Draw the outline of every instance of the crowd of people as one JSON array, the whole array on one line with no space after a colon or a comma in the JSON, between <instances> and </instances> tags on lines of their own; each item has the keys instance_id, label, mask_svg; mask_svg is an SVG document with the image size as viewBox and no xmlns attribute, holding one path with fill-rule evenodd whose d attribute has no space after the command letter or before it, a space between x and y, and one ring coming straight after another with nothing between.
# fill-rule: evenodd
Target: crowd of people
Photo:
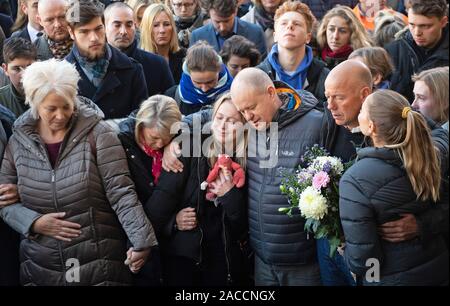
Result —
<instances>
[{"instance_id":1,"label":"crowd of people","mask_svg":"<svg viewBox=\"0 0 450 306\"><path fill-rule=\"evenodd\" d=\"M449 50L448 1L440 0L84 0L4 0L0 6L0 214L0 286L32 285L45 286L88 285L182 286L438 286L449 285L449 171ZM332 255L327 237L316 238L305 228L305 219L298 211L288 216L279 211L290 204L280 188L287 173L294 174L308 150L316 144L348 165L339 184L339 211L343 237L337 252ZM372 261L379 263L374 278Z\"/></svg>"}]
</instances>

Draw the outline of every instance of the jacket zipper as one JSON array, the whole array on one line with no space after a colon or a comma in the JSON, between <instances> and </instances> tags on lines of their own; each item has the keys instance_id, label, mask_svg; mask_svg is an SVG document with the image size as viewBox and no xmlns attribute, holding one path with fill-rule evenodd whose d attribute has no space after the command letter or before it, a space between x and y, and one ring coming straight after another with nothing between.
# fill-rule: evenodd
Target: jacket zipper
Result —
<instances>
[{"instance_id":1,"label":"jacket zipper","mask_svg":"<svg viewBox=\"0 0 450 306\"><path fill-rule=\"evenodd\" d=\"M226 232L225 227L225 213L222 207L222 228L224 248L225 252L225 256L227 268L227 284L230 285L232 284L232 279L230 271L230 267L228 255L227 240Z\"/></svg>"},{"instance_id":2,"label":"jacket zipper","mask_svg":"<svg viewBox=\"0 0 450 306\"><path fill-rule=\"evenodd\" d=\"M197 263L197 264L199 267L202 262L202 247L203 235L203 231L200 224L199 220L200 202L201 191L199 188L197 195L197 205L196 209L197 219L197 225L199 228L201 236L200 239L199 258L198 262ZM201 183L199 166L200 164L200 159L201 158L197 159L197 178L199 182L199 187Z\"/></svg>"},{"instance_id":3,"label":"jacket zipper","mask_svg":"<svg viewBox=\"0 0 450 306\"><path fill-rule=\"evenodd\" d=\"M264 168L263 178L261 186L259 195L258 208L258 213L260 217L260 232L262 236L263 234L263 218L261 208L261 203L263 195L263 191L265 184L266 186L267 168ZM267 149L267 145L270 141L270 136L268 136L266 140L266 151Z\"/></svg>"},{"instance_id":4,"label":"jacket zipper","mask_svg":"<svg viewBox=\"0 0 450 306\"><path fill-rule=\"evenodd\" d=\"M61 153L61 146L58 153L58 157L55 163L55 167L52 167L48 154L47 155L48 164L52 170L51 171L51 177L52 189L53 201L56 212L59 212L58 205L58 203L56 193L56 177L55 170L57 167L59 159L59 157ZM61 262L62 267L64 271L65 276L67 272L66 266L64 262L64 259L62 250L61 241L57 240L58 250ZM67 286L66 276L65 278L64 276L64 285Z\"/></svg>"}]
</instances>

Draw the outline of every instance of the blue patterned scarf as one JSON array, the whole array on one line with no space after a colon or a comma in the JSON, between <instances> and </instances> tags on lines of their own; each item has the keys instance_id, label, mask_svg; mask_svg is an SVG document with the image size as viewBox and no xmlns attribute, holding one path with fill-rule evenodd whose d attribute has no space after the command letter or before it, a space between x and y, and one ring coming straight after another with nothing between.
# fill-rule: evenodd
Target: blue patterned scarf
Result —
<instances>
[{"instance_id":1,"label":"blue patterned scarf","mask_svg":"<svg viewBox=\"0 0 450 306\"><path fill-rule=\"evenodd\" d=\"M106 74L109 65L109 61L111 57L111 52L110 48L108 44L106 44L105 56L95 61L90 61L85 57L80 54L78 49L74 43L73 49L75 58L87 76L94 86L98 88L101 84Z\"/></svg>"},{"instance_id":2,"label":"blue patterned scarf","mask_svg":"<svg viewBox=\"0 0 450 306\"><path fill-rule=\"evenodd\" d=\"M183 64L183 72L181 77L180 84L178 88L181 99L184 103L191 104L202 104L207 105L215 102L216 98L222 93L230 89L232 81L233 80L231 75L224 64L222 64L222 68L219 74L219 80L217 85L213 88L204 93L201 89L195 87L188 72L186 64Z\"/></svg>"}]
</instances>

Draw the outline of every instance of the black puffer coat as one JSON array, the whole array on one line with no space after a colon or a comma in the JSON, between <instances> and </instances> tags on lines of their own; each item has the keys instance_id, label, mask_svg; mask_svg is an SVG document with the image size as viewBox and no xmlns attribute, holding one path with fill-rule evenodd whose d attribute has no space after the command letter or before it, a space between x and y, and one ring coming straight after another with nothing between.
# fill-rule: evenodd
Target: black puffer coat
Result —
<instances>
[{"instance_id":1,"label":"black puffer coat","mask_svg":"<svg viewBox=\"0 0 450 306\"><path fill-rule=\"evenodd\" d=\"M233 284L239 284L244 281L245 273L239 243L240 239L248 232L247 211L247 204L245 188L234 188L222 197L218 198L218 207L205 199L206 192L200 189L200 184L207 178L209 171L208 160L204 157L192 157L188 158L182 157L181 160L184 166L182 173L162 172L152 196L145 206L146 212L155 228L161 247L166 252L173 256L180 256L189 258L200 264L203 260L202 243L209 241L222 241L226 253L228 276L228 280ZM189 231L180 231L175 228L177 212L187 207L192 207L196 209L197 218L199 226Z\"/></svg>"},{"instance_id":2,"label":"black puffer coat","mask_svg":"<svg viewBox=\"0 0 450 306\"><path fill-rule=\"evenodd\" d=\"M449 270L449 255L442 235L437 234L425 241L419 238L399 243L392 243L382 240L377 233L377 227L386 222L397 220L405 213L418 214L431 209L436 203L417 201L409 179L398 155L393 149L367 147L358 151L358 160L343 176L340 182L340 215L346 241L345 257L351 271L364 278L367 270L372 266L366 262L371 258L377 259L380 264L380 282L364 283L368 285L441 285L448 284ZM442 201L448 201L448 184L442 195Z\"/></svg>"}]
</instances>

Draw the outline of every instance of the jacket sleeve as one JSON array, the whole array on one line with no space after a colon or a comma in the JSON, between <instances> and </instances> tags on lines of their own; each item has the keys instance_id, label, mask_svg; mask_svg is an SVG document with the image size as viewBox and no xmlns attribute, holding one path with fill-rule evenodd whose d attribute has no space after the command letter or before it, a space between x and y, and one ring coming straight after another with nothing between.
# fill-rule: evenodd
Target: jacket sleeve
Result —
<instances>
[{"instance_id":1,"label":"jacket sleeve","mask_svg":"<svg viewBox=\"0 0 450 306\"><path fill-rule=\"evenodd\" d=\"M42 216L42 215L36 212L25 207L20 203L15 204L6 206L7 207L0 208L0 217L10 226L17 232L27 237L30 237L30 232L32 225L36 220ZM8 145L5 151L4 158L1 165L0 176L0 184L17 184L17 174L13 157L10 151L10 146Z\"/></svg>"},{"instance_id":2,"label":"jacket sleeve","mask_svg":"<svg viewBox=\"0 0 450 306\"><path fill-rule=\"evenodd\" d=\"M145 204L145 210L155 228L155 230L158 236L162 235L167 237L172 234L176 220L176 214L178 213L181 203L184 191L189 175L189 168L188 159L184 158L179 159L184 164L183 171L178 173L162 171L157 184L150 199Z\"/></svg>"},{"instance_id":3,"label":"jacket sleeve","mask_svg":"<svg viewBox=\"0 0 450 306\"><path fill-rule=\"evenodd\" d=\"M429 209L420 214L416 215L416 217L420 239L425 243L431 239L434 236L438 234L442 234L448 237L449 233L449 194L448 190L449 186L448 175L449 146L448 141L448 133L445 129L435 126L432 122L428 121L429 126L430 124L431 132L434 143L440 153L441 167L441 174L442 180L440 194L440 200Z\"/></svg>"},{"instance_id":4,"label":"jacket sleeve","mask_svg":"<svg viewBox=\"0 0 450 306\"><path fill-rule=\"evenodd\" d=\"M344 253L346 261L350 270L359 276L363 276L369 267L366 266L366 261L370 258L374 258L378 259L381 265L382 259L382 251L380 241L377 232L377 226L375 217L375 213L369 199L365 195L366 193L355 178L346 172L340 182L340 198L339 202L340 216L345 238L345 249Z\"/></svg>"},{"instance_id":5,"label":"jacket sleeve","mask_svg":"<svg viewBox=\"0 0 450 306\"><path fill-rule=\"evenodd\" d=\"M183 116L182 121L188 125L190 130L192 131L193 129L194 121L195 117L197 121L199 119L197 119L200 115L200 122L201 126L211 121L213 111L212 108L208 107L208 108L203 109L195 113L190 114L186 116Z\"/></svg>"},{"instance_id":6,"label":"jacket sleeve","mask_svg":"<svg viewBox=\"0 0 450 306\"><path fill-rule=\"evenodd\" d=\"M139 250L154 246L157 244L153 228L144 211L143 207L138 199L133 182L130 176L125 152L116 133L104 123L99 123L94 129L94 134L96 139L97 151L97 165L107 197L112 208L116 213L121 224L134 248Z\"/></svg>"},{"instance_id":7,"label":"jacket sleeve","mask_svg":"<svg viewBox=\"0 0 450 306\"><path fill-rule=\"evenodd\" d=\"M248 231L247 204L247 198L245 190L246 186L241 187L243 188L238 188L234 187L228 192L217 200L222 206L225 213L225 216L229 222L230 226L230 229L233 240L238 240L244 236L242 235Z\"/></svg>"},{"instance_id":8,"label":"jacket sleeve","mask_svg":"<svg viewBox=\"0 0 450 306\"><path fill-rule=\"evenodd\" d=\"M146 81L142 66L140 63L136 63L135 67L136 67L132 82L131 83L132 88L131 93L133 94L132 101L132 109L135 110L139 108L141 103L148 98L148 93Z\"/></svg>"},{"instance_id":9,"label":"jacket sleeve","mask_svg":"<svg viewBox=\"0 0 450 306\"><path fill-rule=\"evenodd\" d=\"M198 39L198 31L203 29L203 27L200 28L195 30L191 33L191 35L189 45L189 47L193 46L197 41Z\"/></svg>"}]
</instances>

